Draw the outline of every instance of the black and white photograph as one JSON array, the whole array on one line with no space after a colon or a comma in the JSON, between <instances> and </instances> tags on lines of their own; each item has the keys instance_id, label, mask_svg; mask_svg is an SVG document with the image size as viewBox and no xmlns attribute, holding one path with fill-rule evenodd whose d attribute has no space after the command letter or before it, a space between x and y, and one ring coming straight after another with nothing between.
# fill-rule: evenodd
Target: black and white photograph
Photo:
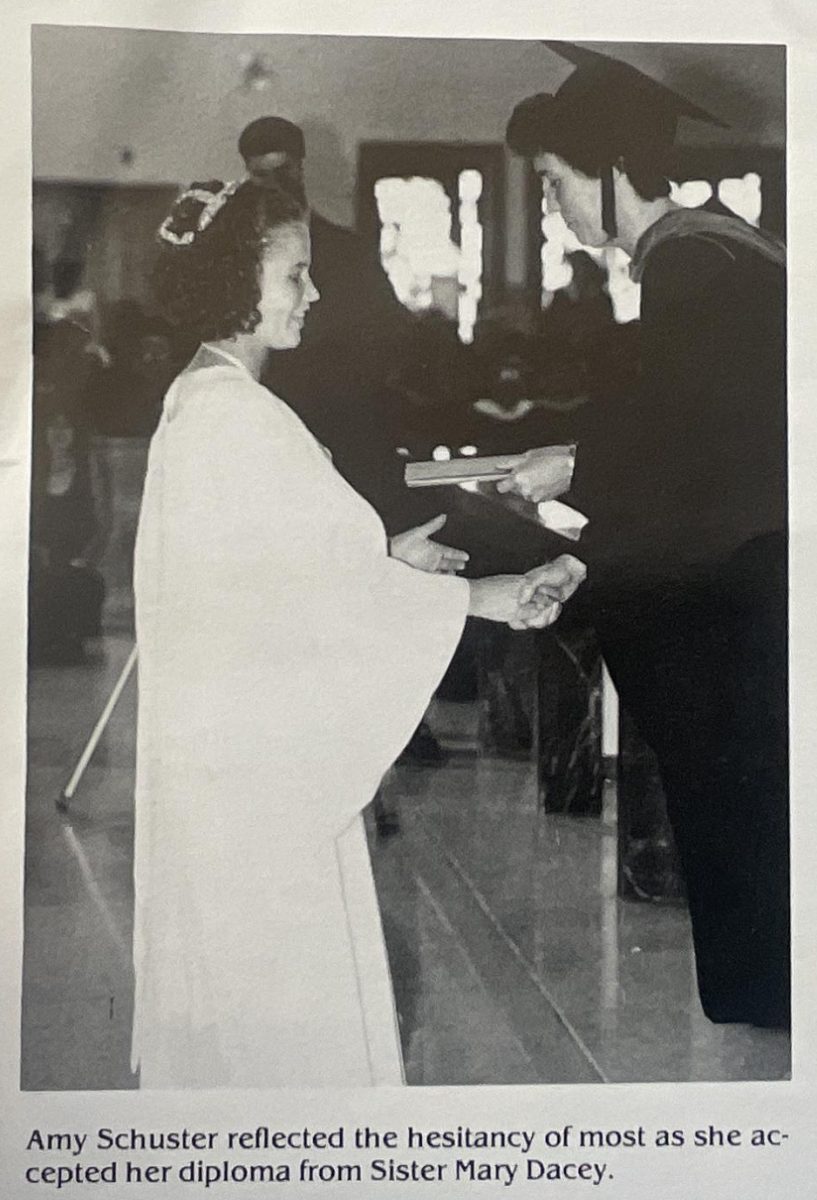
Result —
<instances>
[{"instance_id":1,"label":"black and white photograph","mask_svg":"<svg viewBox=\"0 0 817 1200\"><path fill-rule=\"evenodd\" d=\"M791 1078L787 613L786 48L783 44L408 37L199 32L43 24L32 27L32 250L33 357L28 625L27 760L20 1089L35 1091L787 1081Z\"/></svg>"}]
</instances>

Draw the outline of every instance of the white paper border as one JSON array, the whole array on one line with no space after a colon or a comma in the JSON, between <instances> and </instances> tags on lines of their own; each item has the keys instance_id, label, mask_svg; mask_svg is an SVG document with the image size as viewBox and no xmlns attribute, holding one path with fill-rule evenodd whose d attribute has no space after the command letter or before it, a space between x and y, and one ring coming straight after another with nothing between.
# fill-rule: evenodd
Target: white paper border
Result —
<instances>
[{"instance_id":1,"label":"white paper border","mask_svg":"<svg viewBox=\"0 0 817 1200\"><path fill-rule=\"evenodd\" d=\"M625 1200L692 1200L816 1195L817 1143L812 1122L817 1106L817 984L813 864L817 861L810 754L817 726L817 643L813 610L817 516L817 341L814 328L814 115L817 111L817 24L807 2L629 0L615 8L604 0L560 0L548 3L375 3L220 3L54 0L13 6L4 16L0 53L3 104L0 296L5 341L0 399L0 519L3 570L0 588L0 652L5 687L0 728L3 798L0 820L0 935L4 967L0 996L0 1100L3 1115L0 1151L0 1194L15 1198L50 1190L18 1182L25 1139L34 1126L62 1130L110 1125L150 1127L251 1128L261 1124L284 1127L371 1123L382 1127L475 1125L544 1128L570 1122L625 1127L642 1123L667 1125L780 1126L791 1134L786 1148L776 1151L683 1151L619 1154L619 1176L603 1188L604 1195ZM794 1078L791 1083L668 1084L297 1093L21 1093L18 1088L23 828L25 654L23 631L28 479L30 168L29 28L31 22L205 31L518 38L559 37L575 40L787 43L789 58L790 419L792 516L792 783L795 920ZM469 1195L471 1188L369 1185L329 1189L343 1195ZM164 1188L108 1188L65 1188L59 1195L167 1196ZM519 1184L512 1194L574 1195L581 1185ZM247 1185L208 1193L222 1198L270 1191ZM288 1185L281 1195L325 1195L328 1191ZM482 1185L476 1195L507 1194ZM205 1194L190 1186L181 1195Z\"/></svg>"}]
</instances>

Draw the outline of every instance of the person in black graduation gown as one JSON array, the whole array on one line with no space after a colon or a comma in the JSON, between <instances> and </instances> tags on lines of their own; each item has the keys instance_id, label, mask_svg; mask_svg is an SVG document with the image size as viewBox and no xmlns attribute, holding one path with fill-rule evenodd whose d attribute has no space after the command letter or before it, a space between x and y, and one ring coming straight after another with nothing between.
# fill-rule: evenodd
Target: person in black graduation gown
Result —
<instances>
[{"instance_id":1,"label":"person in black graduation gown","mask_svg":"<svg viewBox=\"0 0 817 1200\"><path fill-rule=\"evenodd\" d=\"M390 535L400 534L437 516L437 511L427 498L407 493L403 480L404 461L396 454L405 428L404 398L396 382L412 350L415 330L409 312L399 303L380 261L378 244L310 209L309 221L312 259L311 274L320 296L297 348L274 358L265 370L262 383L288 403L331 454L336 468L376 509ZM274 183L307 205L304 175L305 137L299 125L277 116L263 116L250 123L242 132L237 145L250 177ZM403 754L431 765L444 761L444 753L424 718Z\"/></svg>"},{"instance_id":2,"label":"person in black graduation gown","mask_svg":"<svg viewBox=\"0 0 817 1200\"><path fill-rule=\"evenodd\" d=\"M790 996L787 661L785 254L782 245L714 204L707 211L678 209L669 198L670 151L680 116L715 120L632 68L567 43L547 43L578 67L555 96L532 96L514 109L507 134L510 147L532 159L568 224L585 245L619 244L632 255L632 274L641 281L641 380L604 440L579 442L568 500L591 518L579 551L589 564L587 603L621 701L656 754L687 887L702 1007L711 1020L781 1027L789 1022ZM536 501L563 494L565 461L537 450L521 460L506 487Z\"/></svg>"},{"instance_id":3,"label":"person in black graduation gown","mask_svg":"<svg viewBox=\"0 0 817 1200\"><path fill-rule=\"evenodd\" d=\"M298 348L283 355L268 370L262 382L287 401L332 454L336 466L352 485L371 502L389 528L392 509L403 500L402 465L396 454L399 398L389 384L397 373L412 331L411 315L401 306L381 265L377 243L310 210L312 274L320 296ZM305 138L300 127L283 118L268 115L251 122L240 135L238 148L251 177L269 180L306 202L304 178Z\"/></svg>"}]
</instances>

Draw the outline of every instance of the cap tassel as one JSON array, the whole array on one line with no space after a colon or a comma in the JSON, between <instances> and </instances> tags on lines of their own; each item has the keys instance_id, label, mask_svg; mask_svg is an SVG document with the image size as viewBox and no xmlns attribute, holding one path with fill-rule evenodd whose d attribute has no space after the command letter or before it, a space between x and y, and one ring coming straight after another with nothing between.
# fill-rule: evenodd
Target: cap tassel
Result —
<instances>
[{"instance_id":1,"label":"cap tassel","mask_svg":"<svg viewBox=\"0 0 817 1200\"><path fill-rule=\"evenodd\" d=\"M601 172L601 204L602 228L609 238L615 238L618 232L617 227L613 167L605 167Z\"/></svg>"}]
</instances>

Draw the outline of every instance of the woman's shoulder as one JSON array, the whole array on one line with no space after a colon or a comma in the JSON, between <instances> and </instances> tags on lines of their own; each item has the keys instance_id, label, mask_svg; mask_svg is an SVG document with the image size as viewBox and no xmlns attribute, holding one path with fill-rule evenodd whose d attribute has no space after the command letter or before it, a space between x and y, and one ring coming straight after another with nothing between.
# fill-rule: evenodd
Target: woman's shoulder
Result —
<instances>
[{"instance_id":1,"label":"woman's shoulder","mask_svg":"<svg viewBox=\"0 0 817 1200\"><path fill-rule=\"evenodd\" d=\"M213 443L263 443L270 449L272 443L292 449L295 443L308 442L311 436L296 415L284 402L242 369L227 363L184 370L174 381L165 398L165 416L169 427L179 435L203 438Z\"/></svg>"},{"instance_id":2,"label":"woman's shoulder","mask_svg":"<svg viewBox=\"0 0 817 1200\"><path fill-rule=\"evenodd\" d=\"M194 359L176 378L174 383L178 388L188 394L202 394L211 392L215 395L228 392L235 394L237 390L246 395L256 392L265 393L266 389L237 364L225 362L198 362Z\"/></svg>"},{"instance_id":3,"label":"woman's shoulder","mask_svg":"<svg viewBox=\"0 0 817 1200\"><path fill-rule=\"evenodd\" d=\"M270 393L246 372L239 368L226 363L190 366L180 373L171 384L166 397L166 412L169 420L194 410L201 412L205 410L222 411L225 416L234 415L239 405L242 410L269 407Z\"/></svg>"}]
</instances>

